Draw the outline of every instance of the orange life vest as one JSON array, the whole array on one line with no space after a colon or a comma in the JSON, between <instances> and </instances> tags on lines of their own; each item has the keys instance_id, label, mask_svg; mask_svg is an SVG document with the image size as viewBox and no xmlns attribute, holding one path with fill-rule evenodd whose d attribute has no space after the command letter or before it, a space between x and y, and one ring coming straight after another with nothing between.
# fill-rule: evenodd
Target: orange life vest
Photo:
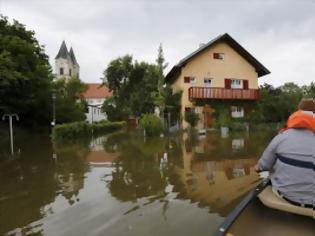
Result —
<instances>
[{"instance_id":1,"label":"orange life vest","mask_svg":"<svg viewBox=\"0 0 315 236\"><path fill-rule=\"evenodd\" d=\"M294 128L299 129L308 129L313 131L314 133L315 131L315 118L308 114L307 114L301 110L294 112L288 119L287 123L287 127L281 130L281 132L285 131L288 129Z\"/></svg>"}]
</instances>

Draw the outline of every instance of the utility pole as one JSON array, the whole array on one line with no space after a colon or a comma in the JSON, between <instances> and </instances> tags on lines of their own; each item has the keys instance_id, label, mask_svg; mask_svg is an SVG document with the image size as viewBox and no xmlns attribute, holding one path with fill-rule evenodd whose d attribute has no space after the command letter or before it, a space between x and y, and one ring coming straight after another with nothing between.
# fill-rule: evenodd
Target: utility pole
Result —
<instances>
[{"instance_id":1,"label":"utility pole","mask_svg":"<svg viewBox=\"0 0 315 236\"><path fill-rule=\"evenodd\" d=\"M17 114L4 114L2 118L4 121L6 117L9 117L9 122L10 138L10 142L11 152L12 156L14 154L13 139L13 130L12 121L12 117L15 117L18 122L19 118Z\"/></svg>"},{"instance_id":2,"label":"utility pole","mask_svg":"<svg viewBox=\"0 0 315 236\"><path fill-rule=\"evenodd\" d=\"M55 108L56 94L54 89L52 95L52 99L53 105L52 103L53 107L53 118L51 124L54 128L55 124L56 124L56 113Z\"/></svg>"}]
</instances>

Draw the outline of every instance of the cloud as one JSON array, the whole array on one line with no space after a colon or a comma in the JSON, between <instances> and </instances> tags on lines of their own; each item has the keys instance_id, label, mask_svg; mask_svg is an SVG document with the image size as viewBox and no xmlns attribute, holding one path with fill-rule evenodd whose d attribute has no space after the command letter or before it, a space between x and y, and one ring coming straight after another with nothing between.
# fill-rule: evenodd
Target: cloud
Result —
<instances>
[{"instance_id":1,"label":"cloud","mask_svg":"<svg viewBox=\"0 0 315 236\"><path fill-rule=\"evenodd\" d=\"M54 58L57 53L62 40L66 40L68 46L72 45L81 68L81 74L84 81L98 81L110 60L128 53L133 55L138 60L147 60L154 63L158 46L162 41L166 59L170 64L169 68L198 47L199 43L208 41L220 34L228 32L270 70L273 74L260 78L261 83L266 82L276 85L291 81L301 84L307 84L315 80L315 56L314 39L315 17L313 13L315 9L315 5L312 0L290 1L247 1L243 0L235 1L178 1L174 0L150 1L135 0L131 1L71 0L66 1L58 0L35 1L0 0L0 9L3 14L16 19L27 25L28 29L34 29L41 44L45 44L47 53L50 57L50 62L54 65Z\"/></svg>"}]
</instances>

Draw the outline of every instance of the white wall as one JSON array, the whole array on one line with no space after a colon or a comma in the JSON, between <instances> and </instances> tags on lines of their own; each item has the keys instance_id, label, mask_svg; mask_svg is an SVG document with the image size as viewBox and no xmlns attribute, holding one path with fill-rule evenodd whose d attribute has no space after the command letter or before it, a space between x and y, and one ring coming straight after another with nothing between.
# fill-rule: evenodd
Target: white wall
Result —
<instances>
[{"instance_id":1,"label":"white wall","mask_svg":"<svg viewBox=\"0 0 315 236\"><path fill-rule=\"evenodd\" d=\"M107 118L106 114L101 111L101 108L105 100L104 98L98 98L92 99L94 98L85 99L90 106L88 106L88 113L86 113L86 120L90 123L99 121L104 120L108 119Z\"/></svg>"},{"instance_id":2,"label":"white wall","mask_svg":"<svg viewBox=\"0 0 315 236\"><path fill-rule=\"evenodd\" d=\"M72 63L68 60L63 58L60 58L55 60L55 70L56 78L58 79L63 77L67 79L71 77L69 74L69 69L71 69L73 75L73 67ZM64 70L64 74L62 75L60 75L60 70L61 66Z\"/></svg>"}]
</instances>

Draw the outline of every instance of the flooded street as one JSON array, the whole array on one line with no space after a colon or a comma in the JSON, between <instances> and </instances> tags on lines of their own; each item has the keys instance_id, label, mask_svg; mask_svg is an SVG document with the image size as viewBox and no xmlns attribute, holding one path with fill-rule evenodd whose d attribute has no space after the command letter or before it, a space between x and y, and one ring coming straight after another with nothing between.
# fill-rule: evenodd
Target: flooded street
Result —
<instances>
[{"instance_id":1,"label":"flooded street","mask_svg":"<svg viewBox=\"0 0 315 236\"><path fill-rule=\"evenodd\" d=\"M160 138L146 139L139 134L120 132L88 140L81 140L74 143L59 142L53 144L47 135L17 134L15 144L15 157L10 157L8 140L1 140L0 147L0 234L9 235L98 235L207 235L211 235L227 215L242 198L259 180L253 168L273 134L263 132L248 135L244 133L231 134L225 138L221 138L219 134L210 132L203 136L181 134Z\"/></svg>"}]
</instances>

